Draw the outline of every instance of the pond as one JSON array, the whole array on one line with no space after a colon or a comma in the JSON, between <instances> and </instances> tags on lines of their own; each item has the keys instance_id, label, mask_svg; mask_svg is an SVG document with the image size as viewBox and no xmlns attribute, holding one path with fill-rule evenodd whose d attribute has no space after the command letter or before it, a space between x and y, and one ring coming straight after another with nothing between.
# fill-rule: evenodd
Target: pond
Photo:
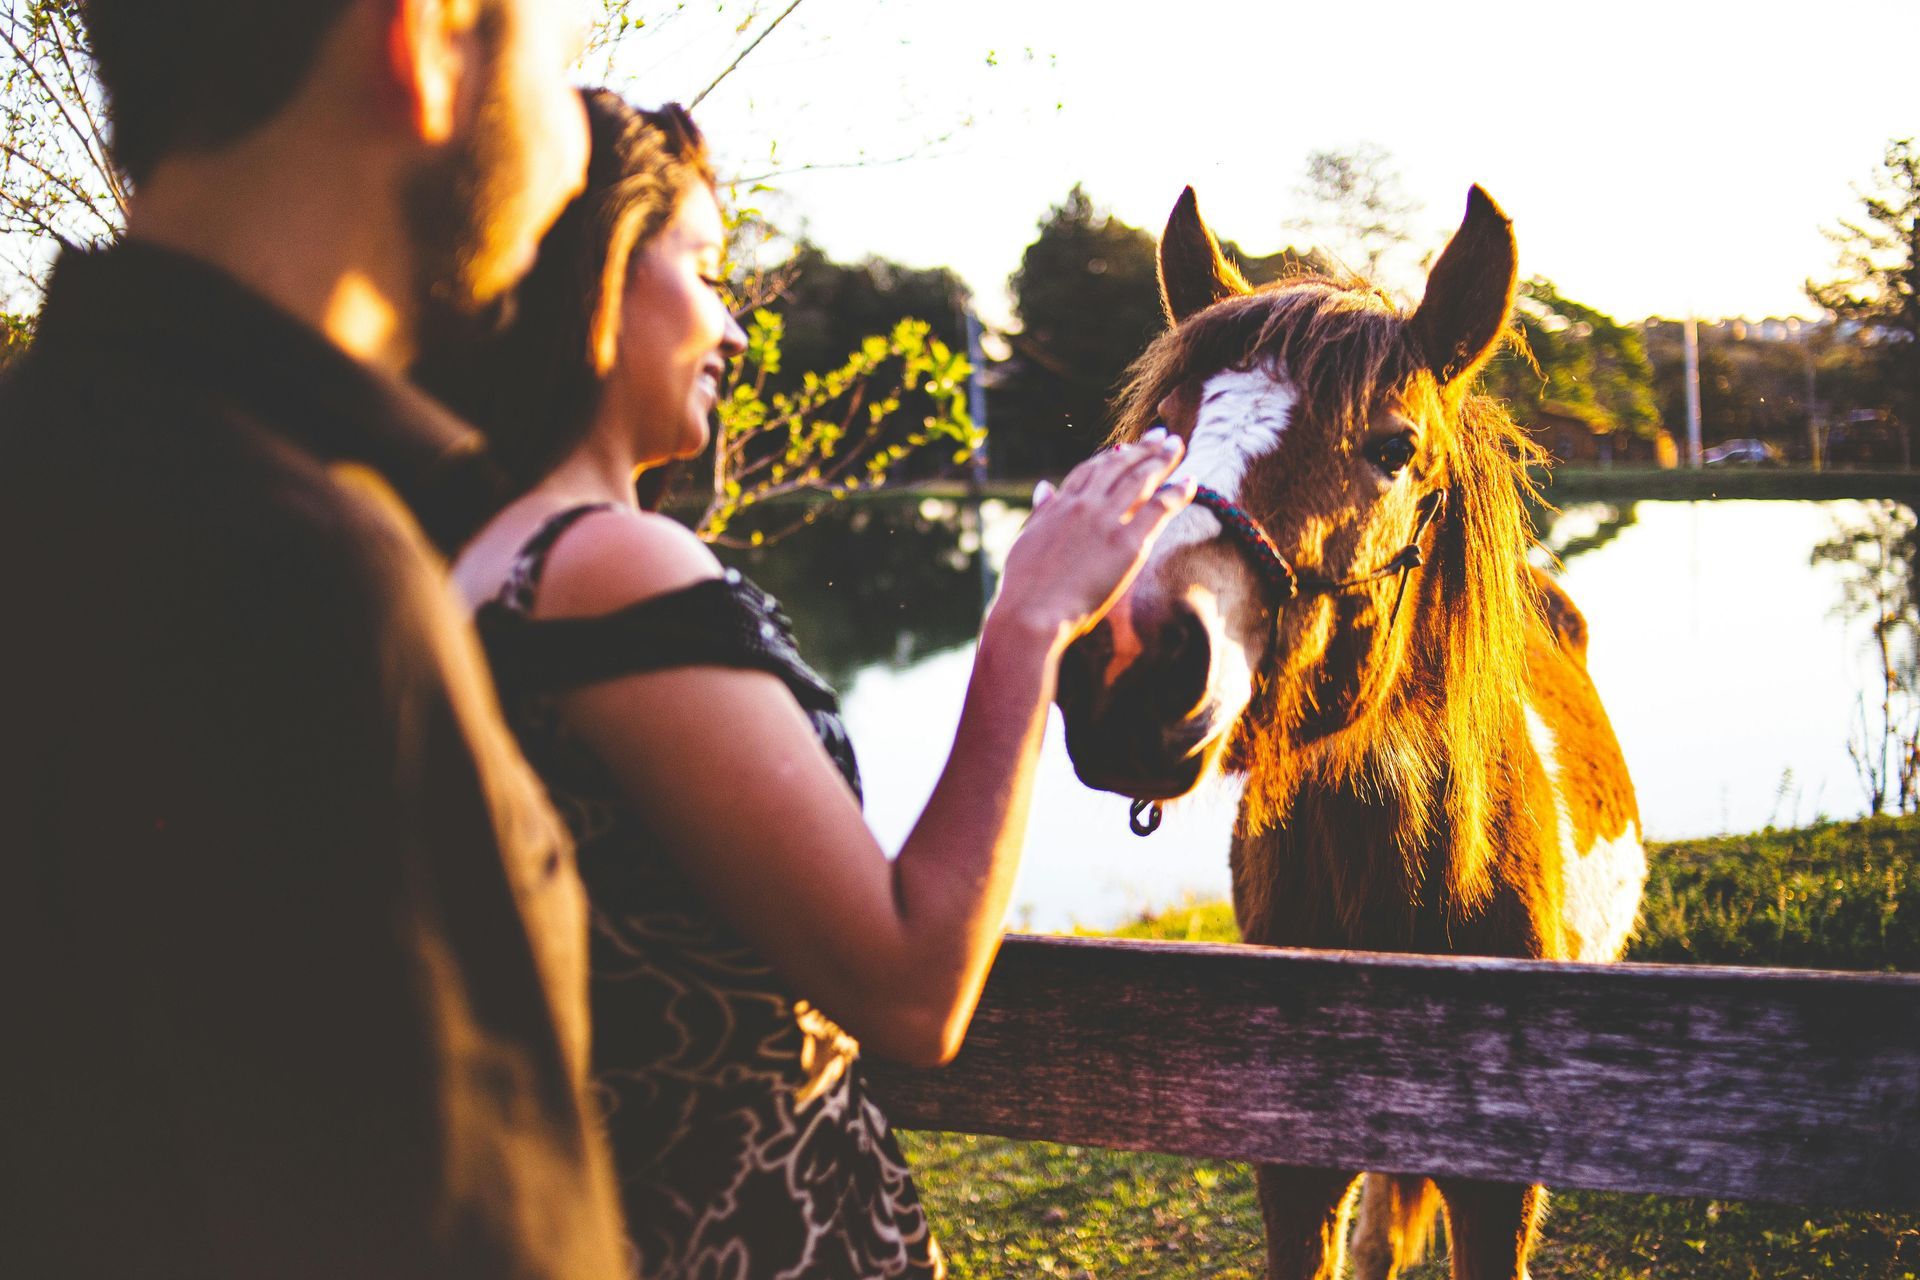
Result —
<instances>
[{"instance_id":1,"label":"pond","mask_svg":"<svg viewBox=\"0 0 1920 1280\"><path fill-rule=\"evenodd\" d=\"M1661 840L1860 815L1868 805L1857 764L1863 709L1877 716L1884 681L1871 619L1844 607L1870 575L1859 561L1815 558L1815 549L1846 531L1905 523L1906 511L1873 502L1725 502L1574 505L1548 520L1542 541L1561 557L1557 572L1591 624L1589 665L1634 774L1646 835ZM775 546L731 557L786 604L806 652L840 689L866 778L868 820L889 850L903 841L943 766L968 678L983 589L975 550L996 570L1027 513L989 500L977 515L949 502L847 505ZM1237 801L1233 783L1219 779L1168 810L1159 834L1143 841L1128 832L1126 800L1082 787L1066 759L1057 710L1050 725L1011 922L1026 930L1109 926L1143 912L1227 895L1227 842Z\"/></svg>"}]
</instances>

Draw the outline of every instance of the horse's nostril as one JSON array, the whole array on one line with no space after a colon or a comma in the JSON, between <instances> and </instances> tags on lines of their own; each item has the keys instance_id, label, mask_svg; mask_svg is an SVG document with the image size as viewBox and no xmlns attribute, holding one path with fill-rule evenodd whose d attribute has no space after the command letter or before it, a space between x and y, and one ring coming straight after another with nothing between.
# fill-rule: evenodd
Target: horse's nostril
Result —
<instances>
[{"instance_id":1,"label":"horse's nostril","mask_svg":"<svg viewBox=\"0 0 1920 1280\"><path fill-rule=\"evenodd\" d=\"M1163 629L1161 639L1161 689L1162 705L1182 719L1194 712L1206 699L1211 663L1210 639L1205 624L1195 611L1183 603L1174 608Z\"/></svg>"},{"instance_id":2,"label":"horse's nostril","mask_svg":"<svg viewBox=\"0 0 1920 1280\"><path fill-rule=\"evenodd\" d=\"M1103 621L1090 632L1072 643L1061 658L1056 685L1056 699L1064 710L1071 706L1084 706L1096 693L1100 677L1111 655L1112 639L1108 625Z\"/></svg>"}]
</instances>

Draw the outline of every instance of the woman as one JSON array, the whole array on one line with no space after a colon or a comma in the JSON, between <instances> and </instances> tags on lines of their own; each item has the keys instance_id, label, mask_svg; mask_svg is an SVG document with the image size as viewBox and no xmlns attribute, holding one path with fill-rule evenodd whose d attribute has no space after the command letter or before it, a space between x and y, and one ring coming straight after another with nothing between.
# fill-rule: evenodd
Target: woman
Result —
<instances>
[{"instance_id":1,"label":"woman","mask_svg":"<svg viewBox=\"0 0 1920 1280\"><path fill-rule=\"evenodd\" d=\"M699 133L678 107L641 115L607 93L588 94L594 148L586 189L548 236L512 329L490 348L423 376L482 428L525 491L470 543L454 568L457 585L475 605L512 724L575 833L594 913L595 1072L601 1087L642 1276L932 1276L943 1270L905 1165L857 1070L858 1046L912 1063L942 1063L956 1052L999 941L1059 654L1122 591L1158 530L1192 497L1190 487L1164 485L1180 446L1167 438L1104 455L1078 468L1027 524L986 622L952 755L922 818L892 863L861 820L857 770L831 692L799 658L778 607L673 520L639 509L635 473L704 448L709 414L744 337L718 295L725 231Z\"/></svg>"}]
</instances>

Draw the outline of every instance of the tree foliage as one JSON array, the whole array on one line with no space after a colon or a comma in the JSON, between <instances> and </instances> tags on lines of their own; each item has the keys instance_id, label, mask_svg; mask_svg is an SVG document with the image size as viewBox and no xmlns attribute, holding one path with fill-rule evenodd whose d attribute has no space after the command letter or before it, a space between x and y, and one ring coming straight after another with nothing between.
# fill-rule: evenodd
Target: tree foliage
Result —
<instances>
[{"instance_id":1,"label":"tree foliage","mask_svg":"<svg viewBox=\"0 0 1920 1280\"><path fill-rule=\"evenodd\" d=\"M0 74L0 265L8 274L0 292L9 307L33 306L56 245L99 243L117 237L125 221L127 185L108 154L103 99L93 69L88 38L76 0L8 0L0 18L0 48L6 55Z\"/></svg>"},{"instance_id":2,"label":"tree foliage","mask_svg":"<svg viewBox=\"0 0 1920 1280\"><path fill-rule=\"evenodd\" d=\"M1880 337L1878 360L1887 379L1890 405L1909 431L1920 430L1920 142L1907 138L1889 141L1871 185L1856 190L1862 213L1851 219L1842 219L1826 233L1837 249L1836 275L1824 282L1807 281L1808 298L1838 318L1867 326Z\"/></svg>"},{"instance_id":3,"label":"tree foliage","mask_svg":"<svg viewBox=\"0 0 1920 1280\"><path fill-rule=\"evenodd\" d=\"M932 335L927 321L902 317L887 334L867 336L838 366L804 374L796 391L773 390L783 366L784 320L780 314L761 308L751 317L741 375L718 407L719 428L712 451L713 496L698 528L704 538L757 545L812 521L816 507L776 516L772 528L761 525L741 534L734 527L754 508L791 495L821 495L836 499L886 484L894 467L914 452L941 441L947 445L954 463L967 461L984 440L969 416L965 397L970 367L966 358ZM912 426L902 428L904 403L915 396L926 406Z\"/></svg>"},{"instance_id":4,"label":"tree foliage","mask_svg":"<svg viewBox=\"0 0 1920 1280\"><path fill-rule=\"evenodd\" d=\"M843 270L803 244L792 259L769 270L747 270L738 278L741 311L751 312L749 349L736 384L721 403L713 460L713 498L701 529L720 538L749 506L805 491L844 493L881 484L908 454L937 440L950 445L952 456L969 457L981 440L966 411L964 386L971 367L952 345L964 292L949 272L912 273L877 261ZM58 246L115 240L124 226L129 187L109 155L107 114L78 0L4 0L0 36L7 60L0 81L0 242L14 277L0 299L0 368L29 343L42 279ZM742 45L712 77L708 89L726 79L801 3L718 5L709 12L680 0L597 0L586 60L609 71L623 43L698 16L729 23ZM799 309L785 318L768 305L782 301ZM747 210L735 227L758 225ZM934 319L915 319L902 300Z\"/></svg>"},{"instance_id":5,"label":"tree foliage","mask_svg":"<svg viewBox=\"0 0 1920 1280\"><path fill-rule=\"evenodd\" d=\"M1414 241L1410 223L1422 206L1406 193L1390 152L1377 144L1363 143L1346 150L1316 150L1309 153L1304 178L1296 193L1308 209L1295 225L1319 238L1323 246L1374 282L1389 254Z\"/></svg>"},{"instance_id":6,"label":"tree foliage","mask_svg":"<svg viewBox=\"0 0 1920 1280\"><path fill-rule=\"evenodd\" d=\"M1563 296L1550 280L1536 276L1520 284L1514 314L1525 340L1525 349L1506 353L1492 363L1485 376L1487 388L1510 403L1518 420L1528 422L1529 410L1540 409L1584 420L1599 434L1625 433L1649 437L1659 430L1662 418L1654 393L1654 371L1640 332L1599 311Z\"/></svg>"},{"instance_id":7,"label":"tree foliage","mask_svg":"<svg viewBox=\"0 0 1920 1280\"><path fill-rule=\"evenodd\" d=\"M1106 434L1109 402L1126 369L1165 324L1158 291L1155 238L1097 208L1084 188L1077 184L1049 211L1010 282L1021 331L1009 338L1016 357L997 377L991 402L995 467L1010 474L1044 474L1060 471L1094 451Z\"/></svg>"},{"instance_id":8,"label":"tree foliage","mask_svg":"<svg viewBox=\"0 0 1920 1280\"><path fill-rule=\"evenodd\" d=\"M1863 693L1847 748L1871 814L1920 811L1920 595L1916 595L1916 570L1920 565L1920 532L1911 509L1888 500L1866 503L1858 514L1837 517L1834 536L1815 547L1812 562L1836 564L1842 573L1842 614L1868 621L1881 681L1870 697Z\"/></svg>"},{"instance_id":9,"label":"tree foliage","mask_svg":"<svg viewBox=\"0 0 1920 1280\"><path fill-rule=\"evenodd\" d=\"M1002 474L1025 476L1058 473L1089 455L1106 436L1111 401L1132 362L1166 326L1158 283L1156 238L1098 208L1083 187L1077 184L1047 213L1010 282L1022 331L1009 337L1014 356L996 370L990 397L994 468ZM1341 274L1337 264L1321 252L1289 249L1254 257L1229 240L1221 246L1255 286L1302 273Z\"/></svg>"}]
</instances>

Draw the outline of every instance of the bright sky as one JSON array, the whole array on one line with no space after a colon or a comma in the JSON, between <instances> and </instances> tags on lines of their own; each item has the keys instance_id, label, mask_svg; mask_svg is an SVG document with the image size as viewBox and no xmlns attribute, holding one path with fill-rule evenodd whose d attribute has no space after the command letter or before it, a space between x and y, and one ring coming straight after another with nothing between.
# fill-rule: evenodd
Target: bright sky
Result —
<instances>
[{"instance_id":1,"label":"bright sky","mask_svg":"<svg viewBox=\"0 0 1920 1280\"><path fill-rule=\"evenodd\" d=\"M1619 316L1808 314L1800 283L1829 269L1833 256L1820 228L1858 208L1849 186L1869 179L1888 138L1920 134L1920 0L1620 0L1602 5L1394 0L1311 5L1235 0L1140 5L1082 0L807 0L696 113L735 175L788 171L754 201L845 260L873 253L918 266L951 265L970 282L988 319L1006 319L1005 281L1042 218L1076 180L1123 220L1157 232L1182 186L1192 182L1217 233L1261 254L1303 238L1287 224L1303 212L1297 193L1308 151L1374 142L1390 150L1421 212L1414 221L1429 249L1457 224L1469 183L1481 182L1515 219L1523 273L1551 276L1567 295ZM754 6L705 0L631 39L614 79L640 102L692 98L784 3L764 3L744 37L733 32ZM793 173L794 167L902 158L900 162Z\"/></svg>"}]
</instances>

